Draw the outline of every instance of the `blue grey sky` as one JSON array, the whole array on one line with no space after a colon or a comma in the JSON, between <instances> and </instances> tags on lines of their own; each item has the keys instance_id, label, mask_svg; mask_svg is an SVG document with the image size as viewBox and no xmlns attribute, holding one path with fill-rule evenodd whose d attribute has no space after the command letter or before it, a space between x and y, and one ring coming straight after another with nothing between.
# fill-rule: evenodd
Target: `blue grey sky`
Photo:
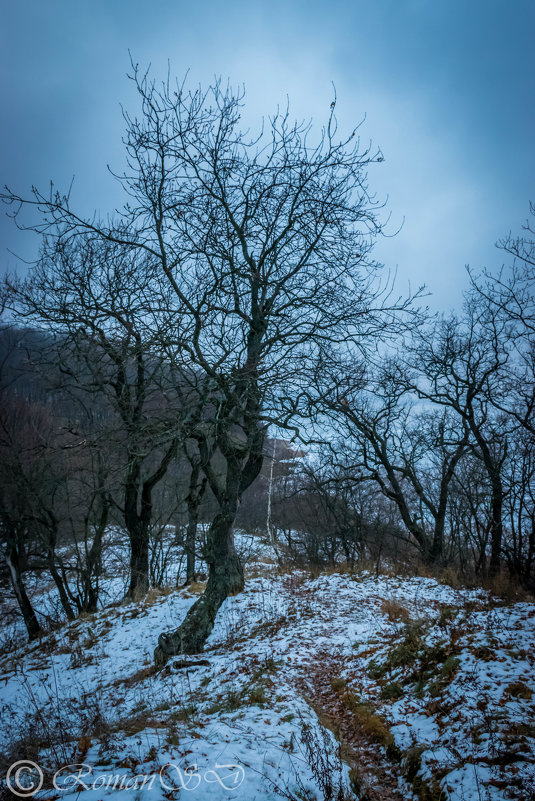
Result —
<instances>
[{"instance_id":1,"label":"blue grey sky","mask_svg":"<svg viewBox=\"0 0 535 801\"><path fill-rule=\"evenodd\" d=\"M45 189L51 179L64 190L75 175L72 204L89 214L94 208L106 213L120 202L119 190L105 166L122 166L122 104L134 111L137 100L125 76L129 69L128 49L142 66L151 63L154 77L164 77L169 59L172 73L181 76L189 69L192 82L205 84L218 74L246 87L249 120L262 118L288 99L297 117L311 117L320 125L328 113L335 83L339 124L346 132L365 116L360 135L381 148L386 159L370 171L370 186L387 204L392 234L403 222L399 235L378 242L376 256L398 272L399 291L425 283L433 294L431 306L445 310L458 305L466 280L465 266L498 268L504 255L493 246L497 238L519 227L527 216L529 200L534 200L535 82L534 48L535 4L532 0L290 0L239 0L191 2L180 0L16 0L0 0L0 44L2 107L0 183L26 194L33 183ZM18 265L10 249L28 259L36 254L36 236L19 233L0 208L0 266L3 272Z\"/></svg>"}]
</instances>

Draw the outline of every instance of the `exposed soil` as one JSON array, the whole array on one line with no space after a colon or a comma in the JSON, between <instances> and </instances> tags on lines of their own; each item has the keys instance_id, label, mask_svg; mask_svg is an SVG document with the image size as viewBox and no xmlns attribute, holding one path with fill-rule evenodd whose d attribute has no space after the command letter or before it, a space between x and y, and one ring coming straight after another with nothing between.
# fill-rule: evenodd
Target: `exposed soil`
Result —
<instances>
[{"instance_id":1,"label":"exposed soil","mask_svg":"<svg viewBox=\"0 0 535 801\"><path fill-rule=\"evenodd\" d=\"M300 689L324 725L332 731L341 744L343 760L349 765L354 784L358 785L357 797L362 801L407 801L407 792L399 789L400 765L388 756L384 747L370 736L344 700L344 694L333 688L332 682L340 673L341 664L339 659L334 660L332 653L319 652L309 667L309 672L300 681Z\"/></svg>"}]
</instances>

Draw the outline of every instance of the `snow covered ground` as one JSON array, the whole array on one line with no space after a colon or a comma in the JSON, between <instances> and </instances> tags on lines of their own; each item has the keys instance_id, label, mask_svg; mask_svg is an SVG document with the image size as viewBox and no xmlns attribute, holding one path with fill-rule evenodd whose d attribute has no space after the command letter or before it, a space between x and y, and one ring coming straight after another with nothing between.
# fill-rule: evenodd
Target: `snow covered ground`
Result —
<instances>
[{"instance_id":1,"label":"snow covered ground","mask_svg":"<svg viewBox=\"0 0 535 801\"><path fill-rule=\"evenodd\" d=\"M13 648L0 659L1 731L0 750L6 755L3 774L15 759L31 759L43 769L45 782L35 798L63 798L67 801L191 799L338 799L342 798L497 799L535 797L535 672L535 603L502 604L483 592L452 589L432 579L331 573L312 579L302 573L278 574L265 546L258 544L256 555L250 551L249 574L244 593L226 600L202 657L208 663L184 669L167 668L156 673L151 659L159 632L175 628L203 587L151 594L140 604L115 602L97 614L77 619L28 646L12 632Z\"/></svg>"}]
</instances>

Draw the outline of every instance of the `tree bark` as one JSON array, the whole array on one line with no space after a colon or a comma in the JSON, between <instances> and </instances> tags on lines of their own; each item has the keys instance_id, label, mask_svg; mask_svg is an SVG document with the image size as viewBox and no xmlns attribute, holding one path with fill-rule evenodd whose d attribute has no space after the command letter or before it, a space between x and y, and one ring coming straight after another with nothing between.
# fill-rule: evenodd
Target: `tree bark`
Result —
<instances>
[{"instance_id":1,"label":"tree bark","mask_svg":"<svg viewBox=\"0 0 535 801\"><path fill-rule=\"evenodd\" d=\"M129 474L125 486L125 501L124 518L130 541L131 550L130 565L130 583L126 598L132 599L146 593L149 588L149 528L153 512L152 491L157 484L165 475L170 463L177 451L178 439L174 438L162 457L158 467L147 479L141 481L141 461L136 458L130 458ZM138 498L140 494L140 510L138 513Z\"/></svg>"},{"instance_id":2,"label":"tree bark","mask_svg":"<svg viewBox=\"0 0 535 801\"><path fill-rule=\"evenodd\" d=\"M240 592L244 586L244 577L243 568L234 546L233 527L237 506L237 499L234 510L228 504L226 509L217 514L209 530L206 557L209 567L209 579L204 593L189 610L183 622L178 629L170 634L161 634L154 655L155 663L162 666L170 656L181 654L196 654L202 652L205 642L213 627L218 610L228 596Z\"/></svg>"},{"instance_id":3,"label":"tree bark","mask_svg":"<svg viewBox=\"0 0 535 801\"><path fill-rule=\"evenodd\" d=\"M127 597L133 599L146 593L149 587L149 552L148 529L144 526L142 521L137 520L128 527L128 531L131 551L130 558L130 580Z\"/></svg>"},{"instance_id":4,"label":"tree bark","mask_svg":"<svg viewBox=\"0 0 535 801\"><path fill-rule=\"evenodd\" d=\"M6 562L9 569L12 586L20 608L27 630L30 641L36 638L39 634L41 629L34 610L25 590L20 567L19 557L15 543L10 543L7 553L5 555Z\"/></svg>"},{"instance_id":5,"label":"tree bark","mask_svg":"<svg viewBox=\"0 0 535 801\"><path fill-rule=\"evenodd\" d=\"M188 523L185 542L186 558L186 577L185 584L188 585L196 581L195 562L196 562L195 553L196 538L198 521L198 508L194 507L189 509L188 516Z\"/></svg>"},{"instance_id":6,"label":"tree bark","mask_svg":"<svg viewBox=\"0 0 535 801\"><path fill-rule=\"evenodd\" d=\"M503 490L501 478L497 470L492 477L491 484L492 489L491 506L491 529L490 533L491 541L491 550L489 562L489 577L493 578L499 573L501 564L501 556L503 533L503 521L502 517L503 497Z\"/></svg>"},{"instance_id":7,"label":"tree bark","mask_svg":"<svg viewBox=\"0 0 535 801\"><path fill-rule=\"evenodd\" d=\"M189 493L186 499L188 511L188 522L185 541L186 559L186 585L190 584L196 580L195 566L196 558L196 538L200 505L206 488L207 480L204 476L200 485L198 483L200 468L197 462L192 467L190 479Z\"/></svg>"},{"instance_id":8,"label":"tree bark","mask_svg":"<svg viewBox=\"0 0 535 801\"><path fill-rule=\"evenodd\" d=\"M93 541L87 557L87 563L85 567L85 574L83 578L83 595L82 599L83 611L90 613L96 612L98 607L99 591L99 577L102 570L102 540L108 517L108 509L107 507L102 511L100 523L96 528Z\"/></svg>"},{"instance_id":9,"label":"tree bark","mask_svg":"<svg viewBox=\"0 0 535 801\"><path fill-rule=\"evenodd\" d=\"M77 617L70 602L68 594L63 580L54 562L54 555L53 553L49 555L48 562L50 572L58 590L61 603L68 620L72 621Z\"/></svg>"},{"instance_id":10,"label":"tree bark","mask_svg":"<svg viewBox=\"0 0 535 801\"><path fill-rule=\"evenodd\" d=\"M138 498L140 493L141 475L141 469L140 460L129 455L129 468L124 490L124 519L130 542L130 575L129 586L126 597L131 599L144 594L148 591L149 581L149 555L148 526L143 518L147 516L138 512ZM150 510L147 517L150 521Z\"/></svg>"}]
</instances>

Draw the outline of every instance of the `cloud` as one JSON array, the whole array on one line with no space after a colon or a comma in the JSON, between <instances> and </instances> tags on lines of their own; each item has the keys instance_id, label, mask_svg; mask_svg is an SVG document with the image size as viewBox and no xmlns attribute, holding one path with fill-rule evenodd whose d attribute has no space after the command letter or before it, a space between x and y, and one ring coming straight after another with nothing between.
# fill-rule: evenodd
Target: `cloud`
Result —
<instances>
[{"instance_id":1,"label":"cloud","mask_svg":"<svg viewBox=\"0 0 535 801\"><path fill-rule=\"evenodd\" d=\"M318 0L219 3L214 0L193 4L161 0L149 12L142 0L94 0L89 5L60 1L48 6L34 0L5 9L0 54L6 122L0 132L4 166L2 181L23 192L34 182L43 188L52 177L64 189L75 173L73 199L87 214L95 207L106 213L120 201L119 190L105 169L108 162L119 169L123 163L121 101L129 110L137 106L136 94L126 79L129 49L142 66L151 63L154 77L165 77L169 60L172 72L182 77L188 68L194 85L220 75L247 87L246 123L253 126L289 99L292 113L320 125L327 117L335 83L341 133L366 116L361 132L364 144L370 139L384 151L385 162L370 171L370 188L388 200L392 231L405 221L399 236L378 243L378 255L391 266L399 265L400 282L426 283L437 293L437 302L450 306L459 302L461 288L466 285L465 262L477 266L501 259L492 246L495 239L520 222L526 214L535 160L531 144L533 133L533 80L528 45L534 6L522 0L508 8L494 0L469 6L459 0L443 4L333 0L327 6ZM0 221L2 268L15 265L5 248L12 247L26 257L35 252L35 239L23 238L5 218Z\"/></svg>"}]
</instances>

